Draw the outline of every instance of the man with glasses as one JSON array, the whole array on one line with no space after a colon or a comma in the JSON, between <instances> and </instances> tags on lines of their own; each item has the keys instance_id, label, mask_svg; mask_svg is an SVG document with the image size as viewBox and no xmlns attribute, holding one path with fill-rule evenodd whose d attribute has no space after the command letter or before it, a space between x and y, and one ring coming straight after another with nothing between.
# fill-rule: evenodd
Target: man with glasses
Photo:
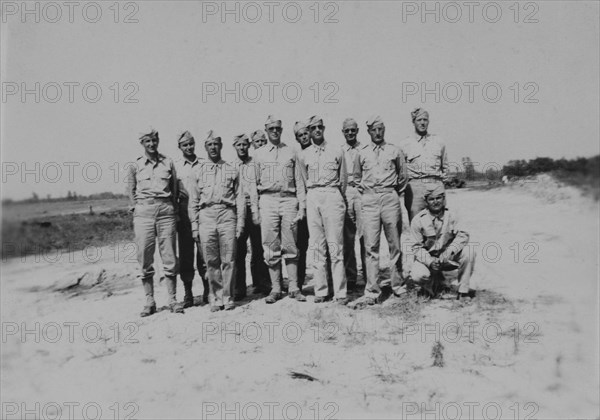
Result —
<instances>
[{"instance_id":1,"label":"man with glasses","mask_svg":"<svg viewBox=\"0 0 600 420\"><path fill-rule=\"evenodd\" d=\"M269 115L265 124L268 138L267 144L256 150L255 161L257 190L259 194L259 209L261 221L261 230L265 260L269 269L272 286L271 294L266 298L266 303L271 304L282 298L282 259L285 260L289 281L289 297L301 301L305 299L298 287L298 273L297 226L300 221L305 218L305 188L299 171L297 153L294 149L281 141L282 125L281 120Z\"/></svg>"},{"instance_id":2,"label":"man with glasses","mask_svg":"<svg viewBox=\"0 0 600 420\"><path fill-rule=\"evenodd\" d=\"M404 156L399 148L385 141L385 124L379 116L373 116L366 123L371 139L371 143L358 152L355 165L356 177L361 197L363 231L367 257L367 282L363 298L356 301L353 306L373 305L382 297L382 289L391 287L391 291L397 296L405 292L405 288L402 282L402 267L400 238L402 225L401 209L399 195L404 189L406 185L406 169ZM379 282L379 256L381 231L382 226L388 243L390 256L391 270L391 279L384 282Z\"/></svg>"},{"instance_id":3,"label":"man with glasses","mask_svg":"<svg viewBox=\"0 0 600 420\"><path fill-rule=\"evenodd\" d=\"M300 167L307 190L306 199L307 216L311 246L315 253L315 303L324 302L329 294L332 294L336 302L344 305L348 303L344 265L344 255L343 226L346 207L344 198L347 181L347 174L343 151L327 142L324 137L325 128L322 118L313 115L308 124L312 145L300 153ZM326 272L328 263L330 265L333 279L333 290L329 290Z\"/></svg>"},{"instance_id":4,"label":"man with glasses","mask_svg":"<svg viewBox=\"0 0 600 420\"><path fill-rule=\"evenodd\" d=\"M457 299L469 299L475 296L475 291L470 288L470 280L474 269L475 255L473 250L465 247L469 241L469 234L464 230L456 214L446 207L445 192L443 185L427 184L423 198L426 203L426 208L418 213L411 222L411 229L414 241L413 250L416 260L411 267L410 279L431 295L435 296L443 279L443 271L458 270L458 288Z\"/></svg>"},{"instance_id":5,"label":"man with glasses","mask_svg":"<svg viewBox=\"0 0 600 420\"><path fill-rule=\"evenodd\" d=\"M360 254L362 266L362 276L366 281L366 263L364 239L362 234L361 217L361 206L360 197L357 180L355 176L354 164L360 150L366 147L357 140L357 136L359 129L355 120L350 117L343 121L342 132L345 138L346 142L342 147L348 175L348 184L346 190L347 209L344 224L344 262L347 281L347 288L349 292L356 288L358 274L356 257L355 252L355 238L358 233L360 247Z\"/></svg>"},{"instance_id":6,"label":"man with glasses","mask_svg":"<svg viewBox=\"0 0 600 420\"><path fill-rule=\"evenodd\" d=\"M441 137L428 132L429 120L429 113L422 108L417 108L410 113L415 130L416 131L399 145L406 157L407 162L409 181L404 195L405 199L405 205L411 220L422 210L427 206L423 197L428 185L442 186L447 177L448 165L445 143Z\"/></svg>"}]
</instances>

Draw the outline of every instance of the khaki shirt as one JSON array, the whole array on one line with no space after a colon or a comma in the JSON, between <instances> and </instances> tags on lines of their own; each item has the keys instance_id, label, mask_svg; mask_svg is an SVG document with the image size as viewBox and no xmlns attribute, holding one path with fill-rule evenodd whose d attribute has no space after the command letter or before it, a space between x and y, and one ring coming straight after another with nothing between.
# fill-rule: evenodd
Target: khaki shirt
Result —
<instances>
[{"instance_id":1,"label":"khaki shirt","mask_svg":"<svg viewBox=\"0 0 600 420\"><path fill-rule=\"evenodd\" d=\"M441 218L434 216L428 209L424 209L415 216L411 223L411 231L415 242L412 248L417 261L418 261L429 267L434 257L441 257L446 259L450 259L460 253L469 240L469 234L463 229L456 214L446 208Z\"/></svg>"},{"instance_id":2,"label":"khaki shirt","mask_svg":"<svg viewBox=\"0 0 600 420\"><path fill-rule=\"evenodd\" d=\"M422 137L415 133L412 134L399 145L406 157L408 170L409 179L433 178L441 180L445 180L447 176L448 168L447 154L445 144L442 138L434 134L428 134Z\"/></svg>"},{"instance_id":3,"label":"khaki shirt","mask_svg":"<svg viewBox=\"0 0 600 420\"><path fill-rule=\"evenodd\" d=\"M255 161L256 177L257 190L259 194L268 193L282 193L296 196L301 210L305 210L305 187L299 170L298 159L298 152L281 141L278 146L268 141L267 144L257 149L254 157Z\"/></svg>"},{"instance_id":4,"label":"khaki shirt","mask_svg":"<svg viewBox=\"0 0 600 420\"><path fill-rule=\"evenodd\" d=\"M326 140L320 145L313 144L300 152L299 156L300 168L306 188L309 189L321 187L330 187L339 188L344 195L347 183L347 175L346 164L342 150L329 144Z\"/></svg>"},{"instance_id":5,"label":"khaki shirt","mask_svg":"<svg viewBox=\"0 0 600 420\"><path fill-rule=\"evenodd\" d=\"M189 213L193 232L198 232L198 219L199 211L203 208L214 205L219 204L225 205L236 209L238 217L238 223L243 223L243 217L245 217L245 207L244 196L240 186L239 173L235 166L221 159L218 163L214 163L208 159L193 168L190 178L190 188Z\"/></svg>"},{"instance_id":6,"label":"khaki shirt","mask_svg":"<svg viewBox=\"0 0 600 420\"><path fill-rule=\"evenodd\" d=\"M246 206L250 206L253 212L258 210L258 195L256 185L256 165L253 158L249 157L247 161L245 162L238 158L234 164L238 170L240 178L240 183L245 200Z\"/></svg>"},{"instance_id":7,"label":"khaki shirt","mask_svg":"<svg viewBox=\"0 0 600 420\"><path fill-rule=\"evenodd\" d=\"M355 161L360 150L366 146L362 144L357 140L353 147L346 143L342 147L348 175L348 186L357 187L358 183L356 179Z\"/></svg>"},{"instance_id":8,"label":"khaki shirt","mask_svg":"<svg viewBox=\"0 0 600 420\"><path fill-rule=\"evenodd\" d=\"M355 173L357 182L362 191L373 191L379 189L394 188L400 193L406 188L407 179L405 157L399 148L384 141L378 145L372 142L360 150L355 161Z\"/></svg>"},{"instance_id":9,"label":"khaki shirt","mask_svg":"<svg viewBox=\"0 0 600 420\"><path fill-rule=\"evenodd\" d=\"M148 156L144 155L137 158L129 168L127 176L127 192L132 202L137 202L137 200L158 198L159 199L171 199L177 209L177 198L178 194L177 175L174 163L172 159L159 153L157 161L151 160Z\"/></svg>"},{"instance_id":10,"label":"khaki shirt","mask_svg":"<svg viewBox=\"0 0 600 420\"><path fill-rule=\"evenodd\" d=\"M179 201L189 201L190 177L193 168L201 164L205 159L198 157L192 162L183 157L178 159L174 161L177 174L179 197Z\"/></svg>"}]
</instances>

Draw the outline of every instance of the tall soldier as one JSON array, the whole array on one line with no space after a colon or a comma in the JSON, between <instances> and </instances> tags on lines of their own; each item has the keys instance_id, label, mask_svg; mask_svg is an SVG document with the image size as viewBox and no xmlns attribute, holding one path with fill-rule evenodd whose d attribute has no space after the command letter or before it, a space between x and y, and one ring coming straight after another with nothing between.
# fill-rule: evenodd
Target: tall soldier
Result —
<instances>
[{"instance_id":1,"label":"tall soldier","mask_svg":"<svg viewBox=\"0 0 600 420\"><path fill-rule=\"evenodd\" d=\"M182 157L175 161L175 165L177 173L179 200L179 220L177 224L179 253L180 275L184 285L185 293L183 304L184 308L193 306L193 298L192 287L194 275L194 258L196 261L196 266L203 283L203 299L204 303L208 303L209 286L206 277L206 266L202 255L200 243L195 245L191 224L188 212L189 200L189 187L190 175L193 169L202 163L205 160L195 154L195 140L189 131L185 131L178 137L178 147L182 153Z\"/></svg>"},{"instance_id":2,"label":"tall soldier","mask_svg":"<svg viewBox=\"0 0 600 420\"><path fill-rule=\"evenodd\" d=\"M250 239L252 252L251 261L251 271L253 288L255 293L269 293L268 269L264 261L260 228L260 217L258 207L258 198L255 179L256 173L254 160L249 154L250 140L246 134L236 135L233 143L238 159L235 164L238 169L242 189L245 199L245 219L244 228L237 242L235 274L236 278L235 299L243 299L246 295L246 268L245 261L247 253L247 240Z\"/></svg>"},{"instance_id":3,"label":"tall soldier","mask_svg":"<svg viewBox=\"0 0 600 420\"><path fill-rule=\"evenodd\" d=\"M289 296L294 299L305 300L298 288L297 281L297 268L298 254L296 241L297 237L297 225L299 221L305 218L305 188L300 175L298 165L297 152L281 141L282 125L281 120L269 115L265 125L269 141L256 151L257 188L259 195L259 208L261 220L261 229L265 259L268 267L272 285L271 293L266 299L266 303L274 303L282 297L282 258L285 259L286 266L289 278Z\"/></svg>"},{"instance_id":4,"label":"tall soldier","mask_svg":"<svg viewBox=\"0 0 600 420\"><path fill-rule=\"evenodd\" d=\"M307 252L309 244L309 231L307 219L306 217L298 222L297 233L298 261L298 287L301 291L305 282L306 274L306 264ZM296 140L301 149L299 150L303 150L311 145L311 142L309 130L305 121L297 121L295 124L293 129ZM300 296L299 299L303 299Z\"/></svg>"},{"instance_id":5,"label":"tall soldier","mask_svg":"<svg viewBox=\"0 0 600 420\"><path fill-rule=\"evenodd\" d=\"M434 188L442 186L447 177L448 165L445 143L441 137L428 132L429 120L429 113L422 108L416 108L411 114L413 124L415 128L415 132L401 143L400 147L405 155L407 162L409 181L405 193L405 205L411 220L422 210L426 207L424 196L426 190L431 184Z\"/></svg>"},{"instance_id":6,"label":"tall soldier","mask_svg":"<svg viewBox=\"0 0 600 420\"><path fill-rule=\"evenodd\" d=\"M378 115L370 118L367 122L368 132L371 138L371 143L358 152L356 164L356 174L361 195L363 232L364 236L367 256L367 282L363 298L358 301L356 305L366 304L370 305L375 304L381 293L381 288L390 285L379 282L379 257L381 228L383 228L389 246L391 269L391 289L395 295L399 295L405 291L402 281L402 267L400 238L402 225L400 199L399 195L404 189L406 185L406 169L404 156L399 148L385 141L385 124Z\"/></svg>"},{"instance_id":7,"label":"tall soldier","mask_svg":"<svg viewBox=\"0 0 600 420\"><path fill-rule=\"evenodd\" d=\"M325 126L321 117L312 116L308 125L312 142L311 146L301 151L299 160L301 172L307 189L306 200L307 217L311 243L316 253L315 290L315 303L324 302L330 293L326 273L329 260L333 277L333 288L332 293L336 301L344 305L348 303L344 265L344 253L343 230L346 207L344 199L347 181L347 174L343 151L327 142L324 137Z\"/></svg>"},{"instance_id":8,"label":"tall soldier","mask_svg":"<svg viewBox=\"0 0 600 420\"><path fill-rule=\"evenodd\" d=\"M358 189L358 181L355 175L354 165L359 151L367 146L360 143L357 139L359 129L355 119L348 118L343 121L342 132L347 143L342 146L348 175L348 184L346 190L347 209L344 224L344 262L347 281L347 287L349 291L354 290L356 286L358 274L356 257L355 252L355 240L357 233L359 238L363 278L366 282L366 251L362 232L361 215L361 204L360 195Z\"/></svg>"},{"instance_id":9,"label":"tall soldier","mask_svg":"<svg viewBox=\"0 0 600 420\"><path fill-rule=\"evenodd\" d=\"M172 312L183 313L183 307L176 299L177 266L176 251L176 219L178 211L178 197L177 176L175 166L172 160L158 152L159 136L157 131L153 130L149 133L144 134L139 138L145 153L136 160L129 170L128 177L128 193L132 204L135 239L137 250L137 259L140 266L138 276L142 282L146 297L146 303L140 315L144 317L154 314L156 310L156 304L154 298L154 255L157 241L167 283L168 297L168 304Z\"/></svg>"},{"instance_id":10,"label":"tall soldier","mask_svg":"<svg viewBox=\"0 0 600 420\"><path fill-rule=\"evenodd\" d=\"M191 176L189 212L191 218L193 235L201 243L203 255L206 260L210 294L209 298L212 312L223 309L230 310L236 308L233 299L234 286L233 279L236 239L240 235L244 225L245 211L245 203L243 194L240 190L240 185L238 171L234 166L222 160L221 155L222 146L221 137L215 135L211 129L205 142L205 146L209 159L194 169Z\"/></svg>"}]
</instances>

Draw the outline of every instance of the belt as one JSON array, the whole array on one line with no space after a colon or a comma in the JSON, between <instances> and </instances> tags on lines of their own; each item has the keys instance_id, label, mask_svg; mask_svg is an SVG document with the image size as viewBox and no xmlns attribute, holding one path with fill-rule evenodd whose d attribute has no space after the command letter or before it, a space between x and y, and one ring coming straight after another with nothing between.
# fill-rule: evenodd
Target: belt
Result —
<instances>
[{"instance_id":1,"label":"belt","mask_svg":"<svg viewBox=\"0 0 600 420\"><path fill-rule=\"evenodd\" d=\"M316 190L333 191L339 191L339 187L325 186L310 186L312 187L307 187L307 190Z\"/></svg>"},{"instance_id":2,"label":"belt","mask_svg":"<svg viewBox=\"0 0 600 420\"><path fill-rule=\"evenodd\" d=\"M222 207L235 209L236 207L233 205L231 205L223 203L211 203L209 204L201 204L200 206L200 210L211 207Z\"/></svg>"},{"instance_id":3,"label":"belt","mask_svg":"<svg viewBox=\"0 0 600 420\"><path fill-rule=\"evenodd\" d=\"M265 195L270 196L290 197L296 197L296 193L294 192L295 193L285 191L281 191L279 192L259 192L259 196Z\"/></svg>"},{"instance_id":4,"label":"belt","mask_svg":"<svg viewBox=\"0 0 600 420\"><path fill-rule=\"evenodd\" d=\"M363 194L370 193L388 193L395 192L397 188L393 187L374 187L367 189L363 190Z\"/></svg>"},{"instance_id":5,"label":"belt","mask_svg":"<svg viewBox=\"0 0 600 420\"><path fill-rule=\"evenodd\" d=\"M172 203L171 198L141 198L135 200L136 204L149 204L168 203Z\"/></svg>"}]
</instances>

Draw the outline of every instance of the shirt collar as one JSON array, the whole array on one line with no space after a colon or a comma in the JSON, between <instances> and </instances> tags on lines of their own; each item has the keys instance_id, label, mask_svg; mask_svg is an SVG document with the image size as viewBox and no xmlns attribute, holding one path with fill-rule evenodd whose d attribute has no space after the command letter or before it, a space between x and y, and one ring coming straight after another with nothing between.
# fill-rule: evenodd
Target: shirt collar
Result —
<instances>
[{"instance_id":1,"label":"shirt collar","mask_svg":"<svg viewBox=\"0 0 600 420\"><path fill-rule=\"evenodd\" d=\"M315 149L315 152L324 151L327 145L327 141L325 139L322 144L321 142L321 145L317 145L313 143L312 145Z\"/></svg>"},{"instance_id":2,"label":"shirt collar","mask_svg":"<svg viewBox=\"0 0 600 420\"><path fill-rule=\"evenodd\" d=\"M192 167L201 162L201 157L200 159L197 155L195 160L191 162L185 158L183 158L183 163L184 167L186 164L193 166Z\"/></svg>"},{"instance_id":3,"label":"shirt collar","mask_svg":"<svg viewBox=\"0 0 600 420\"><path fill-rule=\"evenodd\" d=\"M152 160L145 154L142 157L145 159L144 162L146 164L150 162L151 163L161 163L165 158L165 156L159 153L156 162Z\"/></svg>"},{"instance_id":4,"label":"shirt collar","mask_svg":"<svg viewBox=\"0 0 600 420\"><path fill-rule=\"evenodd\" d=\"M383 149L387 143L386 142L385 140L378 144L378 145L373 142L371 142L372 150L376 150L378 148Z\"/></svg>"},{"instance_id":5,"label":"shirt collar","mask_svg":"<svg viewBox=\"0 0 600 420\"><path fill-rule=\"evenodd\" d=\"M418 133L414 132L414 134L413 134L416 141L419 142L423 140L423 141L427 141L431 136L432 135L428 132L425 136L420 136Z\"/></svg>"},{"instance_id":6,"label":"shirt collar","mask_svg":"<svg viewBox=\"0 0 600 420\"><path fill-rule=\"evenodd\" d=\"M344 144L344 148L347 152L348 151L352 149L357 149L361 145L359 141L357 140L354 145L354 146L349 145L346 141Z\"/></svg>"}]
</instances>

